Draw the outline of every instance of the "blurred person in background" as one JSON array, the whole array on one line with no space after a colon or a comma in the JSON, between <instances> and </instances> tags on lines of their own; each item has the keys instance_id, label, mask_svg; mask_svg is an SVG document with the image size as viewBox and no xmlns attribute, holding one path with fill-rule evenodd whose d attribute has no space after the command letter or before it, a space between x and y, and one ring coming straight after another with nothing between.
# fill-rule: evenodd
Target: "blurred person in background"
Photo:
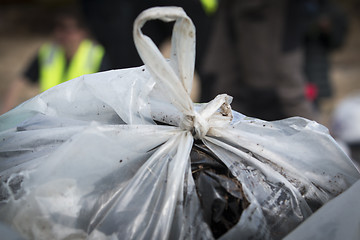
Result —
<instances>
[{"instance_id":1,"label":"blurred person in background","mask_svg":"<svg viewBox=\"0 0 360 240\"><path fill-rule=\"evenodd\" d=\"M38 85L40 91L44 91L56 85L79 76L109 69L109 62L106 57L104 48L100 45L89 39L89 35L81 16L75 11L69 9L58 14L55 20L55 24L53 32L53 41L45 44L41 46L37 54L24 73L23 76L15 80L11 85L1 110L1 114L13 108L17 103L19 96L27 82Z\"/></svg>"},{"instance_id":2,"label":"blurred person in background","mask_svg":"<svg viewBox=\"0 0 360 240\"><path fill-rule=\"evenodd\" d=\"M335 50L343 46L347 34L348 26L348 22L346 14L339 5L332 1L326 0L319 0L316 5L314 3L313 8L316 13L307 30L304 41L304 49L305 53L304 64L304 69L308 82L306 90L306 97L311 100L318 109L321 99L329 98L332 96L333 92L330 76L330 54Z\"/></svg>"},{"instance_id":3,"label":"blurred person in background","mask_svg":"<svg viewBox=\"0 0 360 240\"><path fill-rule=\"evenodd\" d=\"M316 116L311 104L305 97L305 78L303 70L303 39L307 23L312 14L308 7L314 0L222 0L220 3L213 36L204 68L205 73L214 79L211 95L226 93L234 97L232 108L248 116L268 120L276 120L293 116L300 116L315 120Z\"/></svg>"}]
</instances>

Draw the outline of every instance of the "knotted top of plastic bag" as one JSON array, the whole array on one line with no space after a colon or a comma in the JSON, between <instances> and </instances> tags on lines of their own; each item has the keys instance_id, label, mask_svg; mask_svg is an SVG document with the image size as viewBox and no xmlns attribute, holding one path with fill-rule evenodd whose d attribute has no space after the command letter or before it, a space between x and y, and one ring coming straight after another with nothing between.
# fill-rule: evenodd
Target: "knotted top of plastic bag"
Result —
<instances>
[{"instance_id":1,"label":"knotted top of plastic bag","mask_svg":"<svg viewBox=\"0 0 360 240\"><path fill-rule=\"evenodd\" d=\"M190 131L196 139L201 139L208 134L211 127L226 124L232 121L232 116L230 104L233 98L225 94L219 95L213 100L204 106L199 111L195 111L190 95L193 78L195 61L195 28L191 20L186 14L182 8L174 7L159 7L146 10L139 15L135 21L133 34L136 47L141 58L147 67L155 81L160 85L164 93L175 107L182 112L184 116L179 124L180 128ZM145 22L153 19L160 19L164 21L175 21L172 38L172 44L170 61L166 60L151 39L143 34L141 29Z\"/></svg>"}]
</instances>

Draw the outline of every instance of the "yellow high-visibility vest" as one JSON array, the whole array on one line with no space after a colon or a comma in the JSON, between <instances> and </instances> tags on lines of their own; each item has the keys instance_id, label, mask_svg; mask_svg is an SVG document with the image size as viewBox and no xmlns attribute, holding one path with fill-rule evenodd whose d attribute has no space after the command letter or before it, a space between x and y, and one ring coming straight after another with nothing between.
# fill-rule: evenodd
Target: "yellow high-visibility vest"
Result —
<instances>
[{"instance_id":1,"label":"yellow high-visibility vest","mask_svg":"<svg viewBox=\"0 0 360 240\"><path fill-rule=\"evenodd\" d=\"M203 8L206 13L206 14L211 15L215 13L218 7L218 0L201 0L201 3Z\"/></svg>"},{"instance_id":2,"label":"yellow high-visibility vest","mask_svg":"<svg viewBox=\"0 0 360 240\"><path fill-rule=\"evenodd\" d=\"M94 73L99 71L100 65L105 52L103 46L95 44L89 40L83 40L79 46L75 54L66 67L66 58L64 50L59 46L53 43L44 44L39 51L39 63L40 67L39 76L40 90L44 91L63 82L80 76L86 74Z\"/></svg>"}]
</instances>

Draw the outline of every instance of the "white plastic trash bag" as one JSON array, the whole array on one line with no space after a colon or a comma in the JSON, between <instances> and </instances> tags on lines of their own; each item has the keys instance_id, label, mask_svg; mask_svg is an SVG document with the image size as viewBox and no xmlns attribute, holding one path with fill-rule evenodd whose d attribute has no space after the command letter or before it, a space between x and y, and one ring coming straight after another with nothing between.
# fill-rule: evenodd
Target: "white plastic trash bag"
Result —
<instances>
[{"instance_id":1,"label":"white plastic trash bag","mask_svg":"<svg viewBox=\"0 0 360 240\"><path fill-rule=\"evenodd\" d=\"M301 240L305 239L320 240L337 240L339 239L356 240L360 239L360 232L359 228L360 224L360 209L359 205L360 193L360 181L357 181L353 186L337 197L323 206L323 207L288 235L284 240Z\"/></svg>"},{"instance_id":2,"label":"white plastic trash bag","mask_svg":"<svg viewBox=\"0 0 360 240\"><path fill-rule=\"evenodd\" d=\"M141 13L134 23L134 41L145 66L86 75L56 86L28 101L0 117L0 219L3 224L10 226L26 239L250 239L279 239L287 234L322 205L350 187L360 176L350 159L345 155L328 133L327 129L315 122L300 118L291 118L280 121L270 122L249 118L230 109L231 97L223 93L207 104L194 104L189 97L194 68L195 48L195 29L191 21L180 7L151 8ZM165 60L152 41L141 33L141 28L145 22L152 19L160 19L164 21L176 21L173 30L171 60Z\"/></svg>"}]
</instances>

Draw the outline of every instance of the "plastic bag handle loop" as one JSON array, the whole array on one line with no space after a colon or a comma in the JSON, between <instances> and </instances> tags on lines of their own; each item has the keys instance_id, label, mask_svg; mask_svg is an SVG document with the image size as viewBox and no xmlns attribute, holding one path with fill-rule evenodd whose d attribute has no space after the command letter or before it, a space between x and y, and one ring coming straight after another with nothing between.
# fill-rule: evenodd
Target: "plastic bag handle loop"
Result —
<instances>
[{"instance_id":1,"label":"plastic bag handle loop","mask_svg":"<svg viewBox=\"0 0 360 240\"><path fill-rule=\"evenodd\" d=\"M135 45L140 56L147 68L155 79L169 92L167 94L174 105L186 115L194 115L193 104L190 95L194 71L195 57L195 28L191 20L186 14L182 8L178 7L156 7L144 11L137 17L134 23L133 34ZM167 22L172 21L176 21L173 30L172 38L171 61L167 61L160 52L158 48L150 38L142 33L141 29L146 22L155 19L159 19Z\"/></svg>"},{"instance_id":2,"label":"plastic bag handle loop","mask_svg":"<svg viewBox=\"0 0 360 240\"><path fill-rule=\"evenodd\" d=\"M190 95L193 77L195 60L195 28L191 20L186 14L182 8L176 7L156 7L144 11L135 19L133 32L135 45L140 56L153 77L164 89L172 104L178 108L184 115L179 125L181 129L191 132L196 139L203 139L211 127L220 125L231 121L232 117L230 104L232 98L224 94L218 96L198 112L194 111L194 107ZM148 20L159 19L166 22L175 21L172 37L171 62L167 61L151 39L143 34L141 30L142 27Z\"/></svg>"}]
</instances>

